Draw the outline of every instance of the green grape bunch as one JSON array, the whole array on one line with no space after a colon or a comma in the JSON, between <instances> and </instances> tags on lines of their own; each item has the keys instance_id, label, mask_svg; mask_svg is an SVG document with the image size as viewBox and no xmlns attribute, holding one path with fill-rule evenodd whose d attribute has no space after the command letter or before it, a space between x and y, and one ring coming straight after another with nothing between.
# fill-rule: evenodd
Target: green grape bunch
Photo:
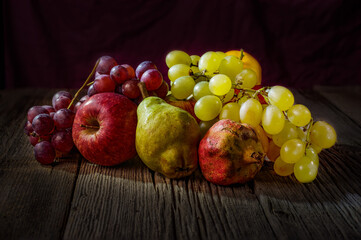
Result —
<instances>
[{"instance_id":1,"label":"green grape bunch","mask_svg":"<svg viewBox=\"0 0 361 240\"><path fill-rule=\"evenodd\" d=\"M229 119L256 127L260 127L268 140L273 142L279 149L278 157L274 160L273 170L278 176L289 176L293 174L298 181L302 183L312 182L317 177L319 164L319 152L323 149L330 148L336 143L337 137L335 130L330 124L324 121L314 121L310 111L305 105L295 103L294 94L287 88L279 85L263 87L259 85L259 73L254 72L256 68L249 67L249 63L243 61L243 50L240 51L240 57L231 54L218 51L209 51L200 56L196 55L188 55L185 51L175 50L168 53L166 57L166 63L169 69L168 76L171 83L171 94L179 100L195 99L194 113L202 121L199 123L203 136L213 124L222 119Z\"/></svg>"}]
</instances>

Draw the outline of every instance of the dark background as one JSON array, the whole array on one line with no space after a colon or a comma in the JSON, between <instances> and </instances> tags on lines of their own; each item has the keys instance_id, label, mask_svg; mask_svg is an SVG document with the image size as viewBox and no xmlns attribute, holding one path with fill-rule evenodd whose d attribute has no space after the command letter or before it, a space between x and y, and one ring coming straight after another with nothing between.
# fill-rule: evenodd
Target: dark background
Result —
<instances>
[{"instance_id":1,"label":"dark background","mask_svg":"<svg viewBox=\"0 0 361 240\"><path fill-rule=\"evenodd\" d=\"M2 43L4 63L1 67L1 77L0 88L42 87L47 88L79 88L90 72L97 59L103 55L113 56L120 64L127 63L135 67L144 60L152 60L166 77L167 70L164 60L165 56L170 50L177 49L183 50L190 54L201 54L209 50L224 51L242 48L258 59L263 69L263 85L272 85L279 84L295 87L306 88L315 85L361 85L361 1L321 0L298 1L280 0L234 0L204 1L196 0L188 1L162 0L148 1L132 0L124 1L72 0L56 1L2 0L2 26L3 36Z\"/></svg>"}]
</instances>

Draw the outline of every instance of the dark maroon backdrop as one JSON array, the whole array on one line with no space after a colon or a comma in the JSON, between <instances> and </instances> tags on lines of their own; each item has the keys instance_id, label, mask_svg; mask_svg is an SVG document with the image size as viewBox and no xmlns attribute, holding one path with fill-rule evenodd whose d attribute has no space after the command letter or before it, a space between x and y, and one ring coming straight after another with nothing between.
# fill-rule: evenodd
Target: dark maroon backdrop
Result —
<instances>
[{"instance_id":1,"label":"dark maroon backdrop","mask_svg":"<svg viewBox=\"0 0 361 240\"><path fill-rule=\"evenodd\" d=\"M59 1L43 0L3 0L2 5L4 38L3 42L5 65L0 87L5 88L36 87L78 88L90 72L97 58L103 55L112 55L120 64L128 63L135 67L143 60L154 60L165 76L168 72L163 59L167 52L174 49L180 49L192 54L201 54L209 50L217 50L224 51L243 48L259 59L263 70L263 85L281 84L298 87L309 87L315 84L329 85L354 84L361 84L361 1L321 0L298 1L282 0L230 0L208 1L195 0L189 1L150 1L130 0L126 1L70 0Z\"/></svg>"}]
</instances>

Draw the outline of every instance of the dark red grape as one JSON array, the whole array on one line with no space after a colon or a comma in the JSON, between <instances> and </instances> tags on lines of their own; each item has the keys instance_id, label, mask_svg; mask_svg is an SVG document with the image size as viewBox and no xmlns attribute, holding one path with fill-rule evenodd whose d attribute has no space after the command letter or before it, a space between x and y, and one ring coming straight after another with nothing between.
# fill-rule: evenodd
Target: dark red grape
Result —
<instances>
[{"instance_id":1,"label":"dark red grape","mask_svg":"<svg viewBox=\"0 0 361 240\"><path fill-rule=\"evenodd\" d=\"M51 133L53 131L54 127L54 121L50 116L49 114L39 114L33 119L32 126L34 132L41 136L42 135L47 135Z\"/></svg>"},{"instance_id":2,"label":"dark red grape","mask_svg":"<svg viewBox=\"0 0 361 240\"><path fill-rule=\"evenodd\" d=\"M113 81L117 84L121 84L125 82L125 81L129 79L128 73L127 69L120 65L116 65L118 66L113 67L110 72L110 76Z\"/></svg>"},{"instance_id":3,"label":"dark red grape","mask_svg":"<svg viewBox=\"0 0 361 240\"><path fill-rule=\"evenodd\" d=\"M52 105L54 108L55 102L57 99L58 98L61 96L64 96L70 99L72 99L72 96L69 92L65 91L60 91L55 94L54 95L52 99Z\"/></svg>"},{"instance_id":4,"label":"dark red grape","mask_svg":"<svg viewBox=\"0 0 361 240\"><path fill-rule=\"evenodd\" d=\"M131 79L136 77L135 72L132 66L131 66L127 64L122 64L121 66L125 68L126 68L126 69L128 73L128 79Z\"/></svg>"},{"instance_id":5,"label":"dark red grape","mask_svg":"<svg viewBox=\"0 0 361 240\"><path fill-rule=\"evenodd\" d=\"M24 130L25 134L29 136L31 136L29 135L33 132L32 123L28 121L25 123Z\"/></svg>"},{"instance_id":6,"label":"dark red grape","mask_svg":"<svg viewBox=\"0 0 361 240\"><path fill-rule=\"evenodd\" d=\"M37 115L42 114L48 114L48 112L44 107L40 106L34 106L30 108L27 113L27 118L30 123L32 123L33 120Z\"/></svg>"},{"instance_id":7,"label":"dark red grape","mask_svg":"<svg viewBox=\"0 0 361 240\"><path fill-rule=\"evenodd\" d=\"M127 97L131 99L134 99L139 97L141 93L139 88L138 85L139 81L137 80L127 80L122 86L122 94Z\"/></svg>"},{"instance_id":8,"label":"dark red grape","mask_svg":"<svg viewBox=\"0 0 361 240\"><path fill-rule=\"evenodd\" d=\"M73 148L74 144L71 131L64 130L60 130L55 133L54 134L52 137L51 142L53 146L56 150L61 152L64 153L68 153Z\"/></svg>"},{"instance_id":9,"label":"dark red grape","mask_svg":"<svg viewBox=\"0 0 361 240\"><path fill-rule=\"evenodd\" d=\"M53 135L47 135L43 136L33 135L31 134L29 137L30 142L34 147L38 142L45 141L49 141L51 140L51 136Z\"/></svg>"},{"instance_id":10,"label":"dark red grape","mask_svg":"<svg viewBox=\"0 0 361 240\"><path fill-rule=\"evenodd\" d=\"M156 69L150 69L146 71L145 71L142 76L140 80L140 81L145 83L146 88L148 91L152 91L158 89L161 85L163 81L163 77L161 73Z\"/></svg>"},{"instance_id":11,"label":"dark red grape","mask_svg":"<svg viewBox=\"0 0 361 240\"><path fill-rule=\"evenodd\" d=\"M68 108L68 107L72 100L69 98L65 96L61 96L59 97L55 100L55 104L53 106L56 111L60 110L61 109ZM74 108L73 104L70 109L73 109Z\"/></svg>"},{"instance_id":12,"label":"dark red grape","mask_svg":"<svg viewBox=\"0 0 361 240\"><path fill-rule=\"evenodd\" d=\"M153 62L149 61L145 61L141 63L137 66L135 73L136 73L136 77L140 80L144 72L150 69L157 69L156 65Z\"/></svg>"},{"instance_id":13,"label":"dark red grape","mask_svg":"<svg viewBox=\"0 0 361 240\"><path fill-rule=\"evenodd\" d=\"M169 90L169 86L164 80L161 85L158 89L154 90L154 91L158 97L162 98L163 100L167 95Z\"/></svg>"},{"instance_id":14,"label":"dark red grape","mask_svg":"<svg viewBox=\"0 0 361 240\"><path fill-rule=\"evenodd\" d=\"M55 113L56 112L51 112L50 115L50 116L53 120Z\"/></svg>"},{"instance_id":15,"label":"dark red grape","mask_svg":"<svg viewBox=\"0 0 361 240\"><path fill-rule=\"evenodd\" d=\"M113 58L109 56L102 56L99 61L99 63L96 69L96 73L97 72L100 74L109 74L111 70L114 66L118 65L114 58Z\"/></svg>"},{"instance_id":16,"label":"dark red grape","mask_svg":"<svg viewBox=\"0 0 361 240\"><path fill-rule=\"evenodd\" d=\"M122 92L122 85L117 85L115 89L115 92L120 94L124 94Z\"/></svg>"},{"instance_id":17,"label":"dark red grape","mask_svg":"<svg viewBox=\"0 0 361 240\"><path fill-rule=\"evenodd\" d=\"M50 115L51 112L55 112L55 110L52 106L48 105L44 105L41 107L43 107L47 110Z\"/></svg>"},{"instance_id":18,"label":"dark red grape","mask_svg":"<svg viewBox=\"0 0 361 240\"><path fill-rule=\"evenodd\" d=\"M72 127L74 121L75 113L69 109L65 108L57 111L54 116L54 122L57 129L64 129Z\"/></svg>"},{"instance_id":19,"label":"dark red grape","mask_svg":"<svg viewBox=\"0 0 361 240\"><path fill-rule=\"evenodd\" d=\"M81 98L80 98L79 102L83 103L84 102L88 100L89 98L89 96L87 95L85 95Z\"/></svg>"},{"instance_id":20,"label":"dark red grape","mask_svg":"<svg viewBox=\"0 0 361 240\"><path fill-rule=\"evenodd\" d=\"M108 92L114 92L115 90L115 86L116 86L115 82L111 79L109 75L101 75L101 76L97 78L94 82L93 86L97 93Z\"/></svg>"},{"instance_id":21,"label":"dark red grape","mask_svg":"<svg viewBox=\"0 0 361 240\"><path fill-rule=\"evenodd\" d=\"M80 101L76 103L74 107L74 112L76 113L81 105L83 104L81 103Z\"/></svg>"},{"instance_id":22,"label":"dark red grape","mask_svg":"<svg viewBox=\"0 0 361 240\"><path fill-rule=\"evenodd\" d=\"M96 89L95 91L94 85L91 85L88 89L87 94L90 98L92 96L96 94L97 94Z\"/></svg>"},{"instance_id":23,"label":"dark red grape","mask_svg":"<svg viewBox=\"0 0 361 240\"><path fill-rule=\"evenodd\" d=\"M47 141L43 141L38 143L37 143L34 148L34 153L36 160L42 164L49 164L53 163L55 158L56 154L55 150L51 143Z\"/></svg>"}]
</instances>

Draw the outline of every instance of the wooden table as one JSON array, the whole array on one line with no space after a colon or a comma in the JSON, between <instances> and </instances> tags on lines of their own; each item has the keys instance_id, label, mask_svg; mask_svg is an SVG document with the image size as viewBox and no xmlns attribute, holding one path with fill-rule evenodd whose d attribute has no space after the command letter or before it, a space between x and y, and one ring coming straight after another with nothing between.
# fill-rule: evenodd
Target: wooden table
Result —
<instances>
[{"instance_id":1,"label":"wooden table","mask_svg":"<svg viewBox=\"0 0 361 240\"><path fill-rule=\"evenodd\" d=\"M308 106L316 120L325 120L334 126L338 134L338 140L335 146L321 152L319 174L316 180L309 184L301 184L293 177L279 177L273 172L271 164L266 164L254 180L246 184L227 187L213 185L203 178L199 170L189 178L178 180L170 180L147 169L137 157L116 167L102 167L89 163L77 153L50 166L43 166L34 159L32 147L23 131L27 110L34 105L50 104L52 96L57 90L41 89L0 90L0 239L361 239L361 87L316 87L312 90L293 90L297 102Z\"/></svg>"}]
</instances>

